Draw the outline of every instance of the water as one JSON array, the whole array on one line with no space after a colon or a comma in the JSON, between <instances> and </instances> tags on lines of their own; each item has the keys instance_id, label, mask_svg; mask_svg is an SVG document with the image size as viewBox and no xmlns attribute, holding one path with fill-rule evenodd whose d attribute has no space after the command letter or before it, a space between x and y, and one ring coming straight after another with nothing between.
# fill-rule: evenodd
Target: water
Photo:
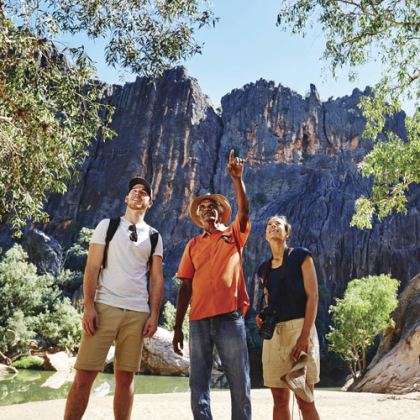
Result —
<instances>
[{"instance_id":1,"label":"water","mask_svg":"<svg viewBox=\"0 0 420 420\"><path fill-rule=\"evenodd\" d=\"M65 399L70 387L75 373L24 370L20 370L16 376L10 375L0 376L0 406L16 404L32 401L39 401L55 399ZM135 394L186 392L189 390L188 383L188 378L184 377L154 376L148 375L135 375ZM98 396L113 395L115 387L113 374L109 374L99 373L94 383L92 390L92 394ZM341 388L326 388L318 387L317 389L337 391Z\"/></svg>"},{"instance_id":2,"label":"water","mask_svg":"<svg viewBox=\"0 0 420 420\"><path fill-rule=\"evenodd\" d=\"M0 377L0 406L5 405L17 404L32 401L37 401L66 398L75 373L22 370L16 376L10 375ZM152 376L146 375L135 375L135 394L184 392L188 391L188 378L184 377ZM112 374L108 374L100 373L94 383L92 390L92 395L102 396L109 395L113 395L115 387L114 378Z\"/></svg>"}]
</instances>

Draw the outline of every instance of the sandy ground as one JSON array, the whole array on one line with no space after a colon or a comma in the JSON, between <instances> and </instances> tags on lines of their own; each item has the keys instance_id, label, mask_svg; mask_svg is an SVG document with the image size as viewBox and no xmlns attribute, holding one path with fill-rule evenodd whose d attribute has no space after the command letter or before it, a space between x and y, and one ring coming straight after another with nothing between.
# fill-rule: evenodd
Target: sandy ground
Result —
<instances>
[{"instance_id":1,"label":"sandy ground","mask_svg":"<svg viewBox=\"0 0 420 420\"><path fill-rule=\"evenodd\" d=\"M316 404L322 420L393 420L420 419L420 393L400 395L358 393L349 393L333 391L316 391ZM189 409L189 393L174 393L172 394L141 394L135 396L132 419L153 420L167 419L182 420L193 419ZM0 407L0 420L23 420L36 418L43 420L53 420L62 419L65 400L53 400L49 401L36 402ZM110 397L92 397L84 418L90 420L113 419L112 410L112 396ZM268 390L252 390L252 399L253 419L271 419L272 403L271 396ZM213 391L212 396L212 407L214 420L230 420L230 397L228 391ZM293 419L300 419L295 406Z\"/></svg>"}]
</instances>

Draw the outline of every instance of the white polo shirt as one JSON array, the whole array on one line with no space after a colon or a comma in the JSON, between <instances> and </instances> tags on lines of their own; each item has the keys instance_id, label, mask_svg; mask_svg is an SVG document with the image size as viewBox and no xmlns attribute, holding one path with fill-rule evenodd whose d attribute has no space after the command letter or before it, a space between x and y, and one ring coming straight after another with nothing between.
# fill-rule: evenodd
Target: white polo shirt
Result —
<instances>
[{"instance_id":1,"label":"white polo shirt","mask_svg":"<svg viewBox=\"0 0 420 420\"><path fill-rule=\"evenodd\" d=\"M128 227L132 224L122 216L120 223L108 247L106 268L101 270L98 281L99 282L94 301L112 306L142 312L149 312L147 285L147 265L151 249L149 230L149 225L143 221L136 225L138 239L135 243L129 239L131 232ZM91 244L105 245L106 233L111 219L104 219L97 226L90 241ZM163 245L160 233L154 254L163 257Z\"/></svg>"}]
</instances>

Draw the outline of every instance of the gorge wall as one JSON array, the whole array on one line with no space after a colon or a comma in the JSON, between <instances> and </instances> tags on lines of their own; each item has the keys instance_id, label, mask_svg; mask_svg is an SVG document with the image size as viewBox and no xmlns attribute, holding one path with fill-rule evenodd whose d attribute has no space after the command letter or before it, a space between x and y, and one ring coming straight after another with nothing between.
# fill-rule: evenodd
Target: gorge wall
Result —
<instances>
[{"instance_id":1,"label":"gorge wall","mask_svg":"<svg viewBox=\"0 0 420 420\"><path fill-rule=\"evenodd\" d=\"M184 68L175 68L155 82L142 78L122 86L105 87L104 99L116 107L112 126L118 134L112 141L94 143L80 173L80 181L63 196L52 196L46 208L52 221L42 228L46 233L61 241L72 241L80 227L93 227L103 218L123 214L128 179L137 173L151 180L155 203L146 216L146 221L161 232L165 247L164 264L166 298L174 300L175 292L172 279L186 242L200 231L189 220L187 212L190 199L205 192L224 193L234 205L232 185L226 172L227 154L232 147L237 147L247 162L244 178L251 204L252 231L244 254L244 266L251 296L254 274L258 264L268 257L268 248L263 238L264 223L269 214L285 214L294 226L290 246L303 245L313 252L320 288L320 309L319 326L322 342L327 323L327 309L333 298L342 294L348 281L369 274L390 273L404 284L420 271L420 246L418 241L420 188L411 188L408 214L391 216L368 232L349 227L355 199L369 191L369 180L361 177L357 170L357 164L372 147L371 143L360 139L365 122L357 106L361 95L370 93L355 89L351 95L322 102L312 84L309 94L303 97L287 88L264 80L249 84L226 95L222 100L222 110L218 113L201 90L196 80L188 76ZM387 122L388 128L405 137L403 112Z\"/></svg>"},{"instance_id":2,"label":"gorge wall","mask_svg":"<svg viewBox=\"0 0 420 420\"><path fill-rule=\"evenodd\" d=\"M252 232L246 249L245 264L249 282L258 263L267 256L268 250L263 239L263 223L270 214L279 213L287 215L293 226L291 245L303 244L313 251L320 283L327 288L331 296L340 295L349 279L379 272L390 272L404 283L420 271L419 261L420 249L417 236L419 221L419 188L412 188L408 214L391 216L368 232L349 227L355 199L368 191L369 181L358 173L356 166L372 145L360 139L365 120L356 106L362 93L355 89L351 96L321 102L313 84L308 96L304 98L287 88L262 80L233 91L222 99L222 114L218 115L208 98L202 92L196 80L188 76L182 67L167 72L163 78L155 82L142 78L122 86L108 86L104 97L116 107L112 126L118 134L112 141L96 141L81 171L80 181L66 195L52 197L47 206L52 222L44 228L47 233L59 239L67 239L83 226L94 227L99 220L123 213L128 178L138 173L151 181L155 203L147 215L147 221L161 231L165 245L165 276L169 280L175 272L180 255L187 240L199 231L189 220L187 212L190 199L198 194L213 192L225 194L234 206L234 196L231 183L226 171L227 155L230 148L237 147L247 162L244 178L251 203ZM388 122L388 127L404 137L404 113Z\"/></svg>"}]
</instances>

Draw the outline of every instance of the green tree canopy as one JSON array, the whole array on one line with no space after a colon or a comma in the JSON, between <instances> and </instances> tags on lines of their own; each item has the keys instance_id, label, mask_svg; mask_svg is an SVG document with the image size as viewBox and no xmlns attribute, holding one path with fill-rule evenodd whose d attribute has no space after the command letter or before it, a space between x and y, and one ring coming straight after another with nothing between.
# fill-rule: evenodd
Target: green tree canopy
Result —
<instances>
[{"instance_id":1,"label":"green tree canopy","mask_svg":"<svg viewBox=\"0 0 420 420\"><path fill-rule=\"evenodd\" d=\"M92 69L85 57L75 51L74 60L71 64L64 56L58 53L49 40L37 38L26 28L16 26L10 19L0 19L0 109L0 222L7 222L18 232L30 218L34 221L46 220L47 215L42 208L48 193L62 193L66 191L66 183L76 174L76 170L87 154L88 146L100 130L103 139L109 138L113 133L107 128L105 114L110 117L111 111L107 105L99 102L102 87L91 82Z\"/></svg>"},{"instance_id":2,"label":"green tree canopy","mask_svg":"<svg viewBox=\"0 0 420 420\"><path fill-rule=\"evenodd\" d=\"M0 14L23 23L23 26L30 30L39 38L46 38L52 40L58 35L65 33L73 34L84 33L91 38L104 38L107 42L105 50L106 62L111 65L119 64L140 75L154 77L170 66L201 51L202 46L195 41L194 32L197 28L216 22L207 1L195 0L49 0L41 2L37 0L0 1Z\"/></svg>"},{"instance_id":3,"label":"green tree canopy","mask_svg":"<svg viewBox=\"0 0 420 420\"><path fill-rule=\"evenodd\" d=\"M380 275L378 276L368 276L361 279L356 279L349 282L343 298L336 300L336 306L330 306L329 311L332 315L332 324L326 337L329 343L329 349L339 354L342 359L347 363L354 379L358 371L364 373L366 369L366 352L372 345L376 336L392 324L390 317L391 312L397 307L398 302L396 294L399 284L398 280L392 279L390 275Z\"/></svg>"},{"instance_id":4,"label":"green tree canopy","mask_svg":"<svg viewBox=\"0 0 420 420\"><path fill-rule=\"evenodd\" d=\"M201 51L201 47L194 39L194 30L215 21L206 4L198 0L96 0L92 1L72 0L49 0L41 2L36 0L0 1L0 223L9 223L17 234L28 221L45 221L48 217L43 208L48 193L65 193L69 181L77 178L78 170L87 153L88 147L94 138L108 139L114 134L109 128L113 109L102 100L102 85L94 80L95 69L81 46L64 47L56 40L65 33L74 34L82 32L93 38L105 38L107 42L105 52L106 62L113 66L120 65L140 75L159 76L165 68Z\"/></svg>"},{"instance_id":5,"label":"green tree canopy","mask_svg":"<svg viewBox=\"0 0 420 420\"><path fill-rule=\"evenodd\" d=\"M371 197L361 197L356 203L356 212L351 223L361 228L371 228L375 213L380 220L394 210L401 211L406 209L406 194L410 185L420 181L420 114L419 110L420 84L420 44L419 39L420 21L418 0L293 0L283 0L278 16L278 24L284 29L291 29L292 33L305 35L306 27L320 27L326 35L326 42L323 57L330 65L334 77L341 68L350 68L349 78L355 81L358 67L372 60L379 61L383 66L383 76L373 88L373 96L363 98L360 105L367 122L363 136L375 140L384 129L386 118L401 110L401 103L406 100L413 100L416 108L414 115L406 119L407 140L399 139L392 133L387 133L390 142L383 144L378 142L371 153L366 156L360 166L361 174L375 178Z\"/></svg>"}]
</instances>

